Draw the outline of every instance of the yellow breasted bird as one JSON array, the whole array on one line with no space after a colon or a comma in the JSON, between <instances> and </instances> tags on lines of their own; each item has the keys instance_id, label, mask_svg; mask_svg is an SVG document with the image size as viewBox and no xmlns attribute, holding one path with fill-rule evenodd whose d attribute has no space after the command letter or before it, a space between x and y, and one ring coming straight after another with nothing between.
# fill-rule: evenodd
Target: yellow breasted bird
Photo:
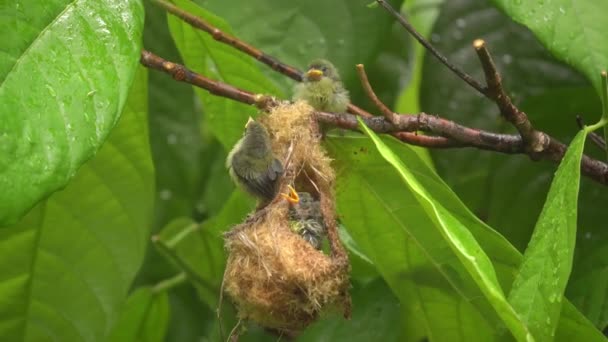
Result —
<instances>
[{"instance_id":1,"label":"yellow breasted bird","mask_svg":"<svg viewBox=\"0 0 608 342\"><path fill-rule=\"evenodd\" d=\"M271 149L271 142L267 131L264 126L249 117L244 135L236 144L230 152L226 161L226 166L229 170L230 175L235 183L247 192L259 200L259 206L262 206L270 202L275 196L277 192L280 179L283 173L283 167L281 163L274 155Z\"/></svg>"},{"instance_id":2,"label":"yellow breasted bird","mask_svg":"<svg viewBox=\"0 0 608 342\"><path fill-rule=\"evenodd\" d=\"M318 59L311 62L303 78L303 81L295 86L293 100L304 100L315 109L320 111L340 113L346 112L347 107L350 102L348 91L344 88L337 70L329 61L322 59Z\"/></svg>"}]
</instances>

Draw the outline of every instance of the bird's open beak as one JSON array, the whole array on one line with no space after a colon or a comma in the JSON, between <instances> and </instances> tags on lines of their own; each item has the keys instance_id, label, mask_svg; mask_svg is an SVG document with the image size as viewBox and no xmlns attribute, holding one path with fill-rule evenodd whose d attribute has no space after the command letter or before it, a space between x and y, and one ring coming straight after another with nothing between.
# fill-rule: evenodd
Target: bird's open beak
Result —
<instances>
[{"instance_id":1,"label":"bird's open beak","mask_svg":"<svg viewBox=\"0 0 608 342\"><path fill-rule=\"evenodd\" d=\"M245 128L249 126L249 123L250 125L253 121L254 122L253 118L249 117L247 122L245 126Z\"/></svg>"},{"instance_id":2,"label":"bird's open beak","mask_svg":"<svg viewBox=\"0 0 608 342\"><path fill-rule=\"evenodd\" d=\"M294 188L290 185L288 185L289 190L289 194L285 194L281 193L281 196L285 198L289 203L294 204L298 204L299 202L299 196Z\"/></svg>"},{"instance_id":3,"label":"bird's open beak","mask_svg":"<svg viewBox=\"0 0 608 342\"><path fill-rule=\"evenodd\" d=\"M306 74L307 78L313 80L317 81L320 80L323 75L323 71L316 69L313 68L313 69L308 70Z\"/></svg>"}]
</instances>

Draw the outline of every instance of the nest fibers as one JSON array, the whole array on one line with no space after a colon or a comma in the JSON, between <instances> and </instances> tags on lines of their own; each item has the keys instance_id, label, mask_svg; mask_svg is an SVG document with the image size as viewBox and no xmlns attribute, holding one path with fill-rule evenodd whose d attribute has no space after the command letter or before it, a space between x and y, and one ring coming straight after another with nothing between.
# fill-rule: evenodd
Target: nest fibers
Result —
<instances>
[{"instance_id":1,"label":"nest fibers","mask_svg":"<svg viewBox=\"0 0 608 342\"><path fill-rule=\"evenodd\" d=\"M275 155L284 156L285 173L281 188L286 192L286 184L293 184L298 191L307 191L320 200L322 213L328 230L328 238L331 251L330 256L318 250L289 228L287 201L279 197L266 207L255 213L243 223L234 227L226 236L226 247L229 253L224 280L224 289L236 305L241 319L254 321L265 327L282 331L296 333L312 323L328 307L342 307L345 317L350 316L350 298L348 293L350 268L346 252L340 242L337 235L333 192L334 174L327 155L320 145L320 137L317 124L312 115L314 110L303 101L293 104L281 103L259 119L267 128L270 134Z\"/></svg>"}]
</instances>

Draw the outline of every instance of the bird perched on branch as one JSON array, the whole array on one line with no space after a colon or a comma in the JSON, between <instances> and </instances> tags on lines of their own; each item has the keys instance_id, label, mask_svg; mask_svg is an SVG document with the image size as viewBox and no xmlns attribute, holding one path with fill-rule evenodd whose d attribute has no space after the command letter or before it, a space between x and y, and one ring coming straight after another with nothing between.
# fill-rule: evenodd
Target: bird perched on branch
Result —
<instances>
[{"instance_id":1,"label":"bird perched on branch","mask_svg":"<svg viewBox=\"0 0 608 342\"><path fill-rule=\"evenodd\" d=\"M303 78L303 81L295 86L293 100L304 100L316 110L328 112L341 113L345 112L350 101L348 91L344 88L337 70L329 61L322 59L318 59L311 62Z\"/></svg>"},{"instance_id":2,"label":"bird perched on branch","mask_svg":"<svg viewBox=\"0 0 608 342\"><path fill-rule=\"evenodd\" d=\"M316 249L320 250L322 246L322 242L323 238L326 234L326 228L324 223L319 200L315 199L309 192L297 192L290 186L290 196L283 195L291 204L289 211L289 219L290 229L299 235Z\"/></svg>"},{"instance_id":3,"label":"bird perched on branch","mask_svg":"<svg viewBox=\"0 0 608 342\"><path fill-rule=\"evenodd\" d=\"M226 161L226 165L233 180L236 184L259 200L258 206L261 207L269 203L275 196L278 190L278 185L283 172L283 168L282 164L274 155L271 149L271 142L267 131L264 126L249 117L244 135L236 144L230 152Z\"/></svg>"}]
</instances>

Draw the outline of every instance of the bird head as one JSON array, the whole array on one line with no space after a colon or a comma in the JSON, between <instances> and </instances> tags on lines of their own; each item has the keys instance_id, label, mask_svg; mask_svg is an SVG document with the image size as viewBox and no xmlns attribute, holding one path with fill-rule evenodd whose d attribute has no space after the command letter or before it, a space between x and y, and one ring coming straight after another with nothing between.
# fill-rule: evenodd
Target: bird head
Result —
<instances>
[{"instance_id":1,"label":"bird head","mask_svg":"<svg viewBox=\"0 0 608 342\"><path fill-rule=\"evenodd\" d=\"M318 59L311 62L309 66L307 71L304 76L304 81L309 82L315 82L320 80L325 77L329 78L335 81L339 81L340 79L339 73L332 63L326 60L322 59Z\"/></svg>"},{"instance_id":2,"label":"bird head","mask_svg":"<svg viewBox=\"0 0 608 342\"><path fill-rule=\"evenodd\" d=\"M265 127L260 123L249 117L249 118L245 126L244 139L243 144L243 148L249 151L255 155L260 155L264 154L269 153L270 147L270 142L268 133Z\"/></svg>"}]
</instances>

